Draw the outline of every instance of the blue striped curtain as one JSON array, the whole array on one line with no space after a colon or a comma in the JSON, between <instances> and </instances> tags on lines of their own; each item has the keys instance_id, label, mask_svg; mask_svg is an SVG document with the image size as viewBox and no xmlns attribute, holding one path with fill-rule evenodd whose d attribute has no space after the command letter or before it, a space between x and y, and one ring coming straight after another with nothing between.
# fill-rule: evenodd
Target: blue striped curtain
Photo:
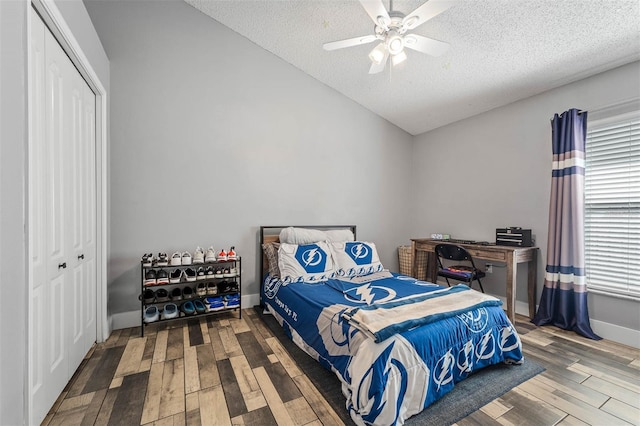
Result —
<instances>
[{"instance_id":1,"label":"blue striped curtain","mask_svg":"<svg viewBox=\"0 0 640 426\"><path fill-rule=\"evenodd\" d=\"M588 313L584 247L584 189L585 167L585 145L587 129L587 113L571 109L559 115L557 113L552 120L553 163L548 236L546 270L543 290L538 310L532 322L537 325L551 324L563 329L572 330L586 337L597 340L602 339L591 330Z\"/></svg>"}]
</instances>

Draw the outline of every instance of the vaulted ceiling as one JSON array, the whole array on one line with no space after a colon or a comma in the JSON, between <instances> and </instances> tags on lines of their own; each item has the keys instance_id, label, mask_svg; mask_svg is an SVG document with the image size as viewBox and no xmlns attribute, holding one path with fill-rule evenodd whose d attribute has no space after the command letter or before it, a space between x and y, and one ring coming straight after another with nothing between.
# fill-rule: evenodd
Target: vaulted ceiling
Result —
<instances>
[{"instance_id":1,"label":"vaulted ceiling","mask_svg":"<svg viewBox=\"0 0 640 426\"><path fill-rule=\"evenodd\" d=\"M394 68L389 65L379 74L368 74L371 63L368 55L377 42L333 51L324 51L322 45L327 42L373 34L374 24L359 1L323 0L260 0L256 1L184 0L194 7L411 134L416 135L447 124L640 59L640 0L457 0L452 7L417 28L412 32L449 43L451 47L443 56L435 57L407 49L407 60ZM394 0L393 10L408 14L423 4L425 0ZM384 0L384 7L389 11L389 2Z\"/></svg>"}]
</instances>

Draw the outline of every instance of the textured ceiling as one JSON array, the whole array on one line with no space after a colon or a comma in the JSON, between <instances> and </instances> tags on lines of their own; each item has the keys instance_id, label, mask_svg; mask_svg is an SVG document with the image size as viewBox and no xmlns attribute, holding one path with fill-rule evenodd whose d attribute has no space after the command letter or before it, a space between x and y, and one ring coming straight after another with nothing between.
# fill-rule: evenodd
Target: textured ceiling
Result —
<instances>
[{"instance_id":1,"label":"textured ceiling","mask_svg":"<svg viewBox=\"0 0 640 426\"><path fill-rule=\"evenodd\" d=\"M194 7L411 134L415 135L609 69L640 59L640 0L460 0L452 7L411 32L451 43L451 47L445 55L436 58L409 50L407 61L393 69L388 66L383 73L370 75L368 53L377 43L330 51L323 50L324 43L373 33L373 23L359 1L319 0L262 0L256 1L184 0ZM393 9L408 14L422 4L424 0L394 0ZM389 8L389 0L384 0L385 8Z\"/></svg>"}]
</instances>

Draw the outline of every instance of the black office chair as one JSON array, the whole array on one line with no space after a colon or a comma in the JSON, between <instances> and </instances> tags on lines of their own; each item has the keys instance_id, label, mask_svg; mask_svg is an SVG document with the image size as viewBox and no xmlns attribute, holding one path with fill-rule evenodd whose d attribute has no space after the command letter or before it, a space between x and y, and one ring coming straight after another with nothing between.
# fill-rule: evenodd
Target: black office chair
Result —
<instances>
[{"instance_id":1,"label":"black office chair","mask_svg":"<svg viewBox=\"0 0 640 426\"><path fill-rule=\"evenodd\" d=\"M467 283L471 287L473 281L477 280L481 290L484 294L484 290L480 279L487 275L476 267L472 257L467 250L460 246L449 244L437 244L435 250L438 267L438 271L437 275L445 278L450 287L449 278ZM454 265L443 267L442 259L459 262L464 260L470 264L465 265Z\"/></svg>"}]
</instances>

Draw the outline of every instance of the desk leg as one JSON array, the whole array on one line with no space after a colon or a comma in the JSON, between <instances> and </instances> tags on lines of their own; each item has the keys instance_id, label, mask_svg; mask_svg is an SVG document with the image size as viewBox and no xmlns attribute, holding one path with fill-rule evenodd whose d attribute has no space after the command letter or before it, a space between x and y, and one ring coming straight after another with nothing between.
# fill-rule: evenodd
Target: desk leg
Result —
<instances>
[{"instance_id":1,"label":"desk leg","mask_svg":"<svg viewBox=\"0 0 640 426\"><path fill-rule=\"evenodd\" d=\"M507 259L506 284L507 315L507 316L515 327L515 312L516 290L517 264L515 260L515 252Z\"/></svg>"},{"instance_id":2,"label":"desk leg","mask_svg":"<svg viewBox=\"0 0 640 426\"><path fill-rule=\"evenodd\" d=\"M537 286L537 250L532 250L532 258L528 264L528 294L529 316L530 319L533 319L535 315Z\"/></svg>"},{"instance_id":3,"label":"desk leg","mask_svg":"<svg viewBox=\"0 0 640 426\"><path fill-rule=\"evenodd\" d=\"M417 266L416 262L417 256L417 251L416 242L412 240L411 247L412 247L411 254L412 276L415 277L417 276Z\"/></svg>"}]
</instances>

